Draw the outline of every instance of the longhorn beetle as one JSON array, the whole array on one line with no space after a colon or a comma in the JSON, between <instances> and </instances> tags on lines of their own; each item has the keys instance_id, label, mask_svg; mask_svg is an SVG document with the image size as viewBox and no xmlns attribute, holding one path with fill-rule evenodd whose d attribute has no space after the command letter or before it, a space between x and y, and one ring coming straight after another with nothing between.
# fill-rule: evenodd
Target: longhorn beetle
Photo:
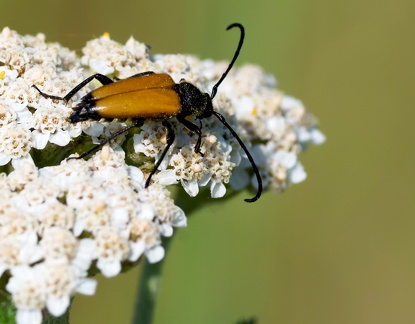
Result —
<instances>
[{"instance_id":1,"label":"longhorn beetle","mask_svg":"<svg viewBox=\"0 0 415 324\"><path fill-rule=\"evenodd\" d=\"M200 154L201 138L202 132L200 127L188 120L189 116L200 120L214 115L231 132L247 155L257 179L258 185L256 196L244 200L248 202L255 202L262 194L262 180L258 169L251 155L242 141L234 130L226 121L224 117L213 109L212 100L215 96L218 88L229 72L238 57L243 44L245 34L244 27L237 22L227 26L227 30L235 27L239 28L241 33L239 42L233 58L228 67L219 80L213 87L211 95L202 92L196 87L182 79L177 85L169 75L164 73L156 73L149 71L137 74L125 79L114 81L102 74L95 74L84 80L63 97L56 96L44 93L36 85L32 85L43 97L60 100L67 102L82 88L95 79L101 82L102 86L86 94L74 108L74 112L69 117L71 124L87 120L94 120L119 118L124 119L129 118L133 120L132 124L122 129L75 159L84 158L121 134L134 127L141 127L146 119L160 120L167 131L167 144L165 148L146 181L145 188L149 186L151 180L174 141L175 133L169 121L173 116L191 131L195 132L198 136L194 152Z\"/></svg>"}]
</instances>

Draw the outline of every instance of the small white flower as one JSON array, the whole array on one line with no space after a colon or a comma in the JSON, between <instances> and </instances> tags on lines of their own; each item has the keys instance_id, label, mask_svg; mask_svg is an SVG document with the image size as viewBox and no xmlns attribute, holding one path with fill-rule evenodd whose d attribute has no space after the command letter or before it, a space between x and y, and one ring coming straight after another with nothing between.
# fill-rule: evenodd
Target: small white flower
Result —
<instances>
[{"instance_id":1,"label":"small white flower","mask_svg":"<svg viewBox=\"0 0 415 324\"><path fill-rule=\"evenodd\" d=\"M38 170L36 166L34 164L30 163L24 163L21 168L18 168L11 172L8 176L8 185L12 191L19 191L23 189L24 189L25 185L33 181L36 181L38 177Z\"/></svg>"},{"instance_id":2,"label":"small white flower","mask_svg":"<svg viewBox=\"0 0 415 324\"><path fill-rule=\"evenodd\" d=\"M88 295L95 293L95 285L91 279L77 278L68 263L61 259L55 259L53 260L44 262L40 266L46 279L46 306L50 314L57 317L62 315L66 310L70 304L70 299L74 294L76 292L83 292Z\"/></svg>"},{"instance_id":3,"label":"small white flower","mask_svg":"<svg viewBox=\"0 0 415 324\"><path fill-rule=\"evenodd\" d=\"M41 311L46 305L47 289L46 278L43 273L41 264L32 267L24 266L14 267L11 271L11 277L6 286L7 291L11 293L12 299L17 309L16 320L19 324L28 323L41 323L42 316Z\"/></svg>"},{"instance_id":4,"label":"small white flower","mask_svg":"<svg viewBox=\"0 0 415 324\"><path fill-rule=\"evenodd\" d=\"M66 310L70 303L70 298L75 291L77 280L68 264L62 260L55 260L51 261L47 261L38 266L43 270L46 281L46 306L51 315L58 317L62 315Z\"/></svg>"},{"instance_id":5,"label":"small white flower","mask_svg":"<svg viewBox=\"0 0 415 324\"><path fill-rule=\"evenodd\" d=\"M111 63L105 61L92 58L91 58L89 62L89 64L92 70L96 71L98 73L106 75L111 74L114 72L114 68L108 64L110 64Z\"/></svg>"},{"instance_id":6,"label":"small white flower","mask_svg":"<svg viewBox=\"0 0 415 324\"><path fill-rule=\"evenodd\" d=\"M310 141L315 145L320 145L324 143L326 139L325 135L318 129L316 128L312 128L310 131L311 137Z\"/></svg>"},{"instance_id":7,"label":"small white flower","mask_svg":"<svg viewBox=\"0 0 415 324\"><path fill-rule=\"evenodd\" d=\"M39 226L34 218L23 210L20 210L18 206L17 206L20 200L18 196L14 196L12 199L11 205L8 206L9 208L3 211L4 214L0 221L1 221L0 233L0 237L16 236L25 235L31 235L37 232Z\"/></svg>"},{"instance_id":8,"label":"small white flower","mask_svg":"<svg viewBox=\"0 0 415 324\"><path fill-rule=\"evenodd\" d=\"M150 205L155 211L155 219L158 223L162 225L166 225L178 227L183 227L187 225L185 215L182 209L175 205L173 199L170 198L170 192L163 187L157 184L153 184L153 185L143 192L141 193L143 201Z\"/></svg>"},{"instance_id":9,"label":"small white flower","mask_svg":"<svg viewBox=\"0 0 415 324\"><path fill-rule=\"evenodd\" d=\"M128 166L127 168L128 176L131 181L131 185L137 190L140 190L144 188L145 183L144 179L144 175L142 171L139 168L131 166Z\"/></svg>"},{"instance_id":10,"label":"small white flower","mask_svg":"<svg viewBox=\"0 0 415 324\"><path fill-rule=\"evenodd\" d=\"M0 252L0 275L2 275L4 271L13 269L15 266L30 265L42 259L43 255L43 252L37 244L37 236L34 232L29 234L24 235L8 236L3 237L0 240L1 247Z\"/></svg>"},{"instance_id":11,"label":"small white flower","mask_svg":"<svg viewBox=\"0 0 415 324\"><path fill-rule=\"evenodd\" d=\"M67 261L71 260L75 256L78 247L78 243L75 237L69 230L58 227L48 227L43 231L43 235L39 245L43 248L45 259L58 259L62 258Z\"/></svg>"},{"instance_id":12,"label":"small white flower","mask_svg":"<svg viewBox=\"0 0 415 324\"><path fill-rule=\"evenodd\" d=\"M58 227L62 229L72 230L75 222L75 213L73 209L55 199L50 199L47 204L43 204L33 212L33 216L38 220L39 224L38 230L40 235L42 235L46 229Z\"/></svg>"},{"instance_id":13,"label":"small white flower","mask_svg":"<svg viewBox=\"0 0 415 324\"><path fill-rule=\"evenodd\" d=\"M19 160L27 162L33 161L29 154L29 152L32 146L32 140L31 133L28 129L22 128L15 128L10 126L0 128L0 165L5 165L11 160Z\"/></svg>"},{"instance_id":14,"label":"small white flower","mask_svg":"<svg viewBox=\"0 0 415 324\"><path fill-rule=\"evenodd\" d=\"M299 162L295 164L288 172L289 181L294 184L304 181L306 179L307 175L302 165Z\"/></svg>"},{"instance_id":15,"label":"small white flower","mask_svg":"<svg viewBox=\"0 0 415 324\"><path fill-rule=\"evenodd\" d=\"M167 141L166 136L166 132L164 128L161 124L155 123L147 123L149 124L144 124L141 128L142 131L138 134L134 135L134 148L135 152L139 153L143 153L146 157L153 157L158 159L161 153L164 149L166 145Z\"/></svg>"},{"instance_id":16,"label":"small white flower","mask_svg":"<svg viewBox=\"0 0 415 324\"><path fill-rule=\"evenodd\" d=\"M75 255L70 262L73 270L77 277L87 277L87 272L93 260L97 258L97 252L95 249L95 243L93 239L87 238L82 239L78 240L77 250Z\"/></svg>"},{"instance_id":17,"label":"small white flower","mask_svg":"<svg viewBox=\"0 0 415 324\"><path fill-rule=\"evenodd\" d=\"M109 277L118 275L121 270L121 262L127 259L128 255L129 247L127 239L121 236L118 232L113 229L109 227L104 227L98 231L95 237L96 250L98 255L97 266L101 271L104 276Z\"/></svg>"},{"instance_id":18,"label":"small white flower","mask_svg":"<svg viewBox=\"0 0 415 324\"><path fill-rule=\"evenodd\" d=\"M163 170L156 174L153 178L153 179L161 185L166 186L170 185L175 184L179 181L177 179L176 172L172 169L168 169L170 170Z\"/></svg>"},{"instance_id":19,"label":"small white flower","mask_svg":"<svg viewBox=\"0 0 415 324\"><path fill-rule=\"evenodd\" d=\"M27 323L34 324L41 323L42 321L42 314L40 309L36 308L33 309L29 308L30 309L22 308L18 308L16 312L16 317L15 319L17 324L29 324Z\"/></svg>"},{"instance_id":20,"label":"small white flower","mask_svg":"<svg viewBox=\"0 0 415 324\"><path fill-rule=\"evenodd\" d=\"M32 116L26 105L18 103L9 99L4 100L0 100L0 128L5 127L10 124L14 127L18 126L25 128L29 128L29 124L31 120Z\"/></svg>"},{"instance_id":21,"label":"small white flower","mask_svg":"<svg viewBox=\"0 0 415 324\"><path fill-rule=\"evenodd\" d=\"M198 179L186 180L182 179L180 180L183 188L190 197L196 197L199 192L199 186L197 180Z\"/></svg>"},{"instance_id":22,"label":"small white flower","mask_svg":"<svg viewBox=\"0 0 415 324\"><path fill-rule=\"evenodd\" d=\"M145 61L148 55L146 45L138 42L131 38L128 40L126 45L124 46L110 39L109 35L105 34L99 38L88 42L83 49L84 56L80 59L83 64L90 67L94 71L103 74L111 74L117 71L122 72L130 66L143 64L143 60ZM133 73L138 73L138 71Z\"/></svg>"},{"instance_id":23,"label":"small white flower","mask_svg":"<svg viewBox=\"0 0 415 324\"><path fill-rule=\"evenodd\" d=\"M54 107L49 105L47 107L46 104L43 108L37 109L33 115L33 121L32 128L34 129L33 134L34 147L38 149L43 149L49 141L60 146L64 146L68 144L70 140L70 136L69 131L65 129L68 122L66 122L67 113ZM45 102L50 102L50 100Z\"/></svg>"},{"instance_id":24,"label":"small white flower","mask_svg":"<svg viewBox=\"0 0 415 324\"><path fill-rule=\"evenodd\" d=\"M150 249L145 252L147 258L150 264L151 263L156 263L163 259L165 252L164 248L161 246L156 246Z\"/></svg>"},{"instance_id":25,"label":"small white flower","mask_svg":"<svg viewBox=\"0 0 415 324\"><path fill-rule=\"evenodd\" d=\"M159 227L150 220L152 219L146 219L139 216L131 219L129 226L129 232L130 254L128 259L133 262L137 261L140 256L145 252L143 251L149 250L155 246L159 245L161 243L160 238Z\"/></svg>"},{"instance_id":26,"label":"small white flower","mask_svg":"<svg viewBox=\"0 0 415 324\"><path fill-rule=\"evenodd\" d=\"M211 181L211 184L210 189L212 198L220 198L224 196L226 192L226 188L222 182Z\"/></svg>"}]
</instances>

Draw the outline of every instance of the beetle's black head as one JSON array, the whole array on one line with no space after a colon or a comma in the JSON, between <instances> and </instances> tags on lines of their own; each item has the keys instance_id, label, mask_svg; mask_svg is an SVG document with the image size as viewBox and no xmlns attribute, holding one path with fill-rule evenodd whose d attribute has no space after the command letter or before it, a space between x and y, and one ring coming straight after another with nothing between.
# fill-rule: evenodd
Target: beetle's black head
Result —
<instances>
[{"instance_id":1,"label":"beetle's black head","mask_svg":"<svg viewBox=\"0 0 415 324\"><path fill-rule=\"evenodd\" d=\"M213 107L212 100L209 94L208 93L204 93L203 96L203 105L199 111L198 115L195 116L199 119L207 118L211 116L212 116L213 111Z\"/></svg>"},{"instance_id":2,"label":"beetle's black head","mask_svg":"<svg viewBox=\"0 0 415 324\"><path fill-rule=\"evenodd\" d=\"M211 116L213 110L212 101L209 94L201 92L197 87L190 83L184 80L180 80L182 81L178 84L177 84L175 89L178 94L180 98L182 110L180 114L185 117L190 116L194 116L195 118L202 119Z\"/></svg>"}]
</instances>

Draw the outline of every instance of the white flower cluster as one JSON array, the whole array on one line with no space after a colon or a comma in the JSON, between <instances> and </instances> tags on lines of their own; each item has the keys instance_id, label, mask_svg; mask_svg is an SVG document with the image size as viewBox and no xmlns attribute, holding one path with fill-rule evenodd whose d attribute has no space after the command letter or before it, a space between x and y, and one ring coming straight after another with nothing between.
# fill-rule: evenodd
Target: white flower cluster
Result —
<instances>
[{"instance_id":1,"label":"white flower cluster","mask_svg":"<svg viewBox=\"0 0 415 324\"><path fill-rule=\"evenodd\" d=\"M132 137L127 134L118 137L89 160L63 160L70 153L78 153L88 135L95 144L126 126L124 121L89 121L73 124L68 119L77 100L100 84L93 81L80 90L69 103L42 97L33 85L45 93L62 97L88 76L97 72L119 80L146 71L170 74L176 83L184 79L208 93L226 69L227 63L200 60L192 56L178 55L150 55L147 46L131 38L123 45L111 40L107 34L88 42L81 57L58 44L46 43L44 35L22 36L5 27L0 33L0 166L4 172L0 178L0 242L0 274L8 273L10 278L6 287L18 309L17 323L35 323L41 320L41 310L46 309L57 317L67 309L70 297L76 292L94 294L95 284L87 273L93 266L106 276L117 276L124 263L134 263L144 254L150 262L156 262L164 256L160 236L172 236L173 226L186 226L186 217L170 198L165 186L179 182L190 196L197 196L200 187L208 187L213 198L225 196L228 181L235 191L258 184L246 155L237 141L215 117L201 120L202 137L201 154L194 152L198 137L174 119L170 119L176 134L175 140L148 189L144 189L144 180L166 146L166 131L159 121L149 120ZM274 79L256 66L249 65L232 70L219 88L213 103L216 110L223 114L250 151L260 171L265 187L280 191L305 179L306 174L297 156L308 143L321 144L325 139L312 115L308 113L300 101L285 95L277 89ZM44 161L55 161L56 166L40 168L36 165L51 165ZM131 152L122 150L131 143ZM133 162L135 166L127 165L125 160Z\"/></svg>"},{"instance_id":2,"label":"white flower cluster","mask_svg":"<svg viewBox=\"0 0 415 324\"><path fill-rule=\"evenodd\" d=\"M319 145L325 141L325 137L317 127L317 123L315 119L305 108L301 101L286 95L276 89L276 83L273 77L264 73L258 66L246 65L231 72L218 90L219 97L215 105L222 108L228 116L235 116L240 127L238 133L248 139L252 144L251 152L260 170L264 186L280 192L286 189L288 185L298 183L306 179L306 174L302 165L298 160L298 156L304 149L308 143ZM244 159L233 173L238 175L231 178L231 185L237 190L245 187L249 181L246 171L251 167ZM223 67L215 63L206 61L201 64L201 73L212 73L211 84L220 75ZM256 181L251 179L252 186L256 186Z\"/></svg>"},{"instance_id":3,"label":"white flower cluster","mask_svg":"<svg viewBox=\"0 0 415 324\"><path fill-rule=\"evenodd\" d=\"M86 122L71 125L67 118L72 111L67 103L43 98L31 86L35 83L43 92L62 97L87 76L96 73L106 74L118 78L124 78L145 71L151 71L170 74L177 83L184 78L208 93L228 66L224 62L202 61L192 56L176 55L149 55L147 46L130 38L124 46L112 40L106 35L88 42L83 51L84 55L79 59L71 52L55 44L45 43L44 36L21 36L5 27L0 38L0 60L4 65L0 70L3 75L0 81L0 165L6 165L10 160L15 168L20 162L32 159L30 153L32 148L43 149L49 143L66 146L72 138L78 138L82 131L91 136L95 144L126 125L122 123ZM228 120L250 150L260 170L265 186L281 192L290 184L305 180L306 174L297 157L307 143L319 144L325 141L324 135L317 128L315 119L306 110L300 101L285 95L276 89L275 80L256 66L248 65L239 68L234 68L221 85L213 104ZM180 182L190 196L197 195L200 187L209 186L213 198L223 197L226 192L225 184L229 182L234 190L240 190L250 185L257 186L255 178L251 178L251 166L237 142L215 117L201 121L203 135L201 150L203 154L194 153L197 136L188 131L182 124L173 121L176 132L176 140L160 167L161 172L153 179L163 185ZM165 146L167 133L160 123L153 122L144 125L140 134L134 135L134 154L157 160ZM74 99L79 98L98 85L90 84L80 90ZM121 145L125 137L116 140L116 144Z\"/></svg>"},{"instance_id":4,"label":"white flower cluster","mask_svg":"<svg viewBox=\"0 0 415 324\"><path fill-rule=\"evenodd\" d=\"M164 257L164 250L161 244L160 236L171 236L173 232L172 226L181 227L186 226L186 218L182 210L174 204L169 191L164 187L156 184L144 190L144 175L138 168L125 165L123 151L115 152L111 151L107 148L87 161L81 160L72 160L57 166L39 168L28 162L8 175L3 174L0 185L0 276L8 270L11 276L6 287L18 309L17 316L17 323L40 323L42 309L47 308L52 315L59 316L65 312L73 295L77 292L85 294L94 294L96 282L90 278L88 273L93 263L103 275L110 277L118 275L122 268L123 263L134 263L144 254L151 263L157 262Z\"/></svg>"}]
</instances>

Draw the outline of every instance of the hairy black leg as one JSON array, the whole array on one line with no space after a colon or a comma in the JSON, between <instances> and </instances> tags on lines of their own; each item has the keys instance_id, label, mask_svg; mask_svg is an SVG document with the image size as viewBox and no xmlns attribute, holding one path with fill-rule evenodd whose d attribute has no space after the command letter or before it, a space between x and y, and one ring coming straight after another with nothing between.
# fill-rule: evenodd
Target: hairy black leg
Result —
<instances>
[{"instance_id":1,"label":"hairy black leg","mask_svg":"<svg viewBox=\"0 0 415 324\"><path fill-rule=\"evenodd\" d=\"M154 73L153 71L147 71L145 72L138 73L129 77L128 78L128 79L132 78L141 77L143 76L155 74Z\"/></svg>"},{"instance_id":2,"label":"hairy black leg","mask_svg":"<svg viewBox=\"0 0 415 324\"><path fill-rule=\"evenodd\" d=\"M184 118L179 116L177 116L177 120L185 126L190 130L194 132L198 135L198 139L195 148L195 152L203 156L204 155L200 152L201 140L202 131L201 133L201 127L198 126Z\"/></svg>"},{"instance_id":3,"label":"hairy black leg","mask_svg":"<svg viewBox=\"0 0 415 324\"><path fill-rule=\"evenodd\" d=\"M167 132L167 144L165 148L150 174L147 179L145 184L145 188L147 188L150 184L151 179L152 177L155 173L162 162L172 144L173 144L175 138L175 134L173 129L170 123L166 120L162 122L163 126L166 128Z\"/></svg>"},{"instance_id":4,"label":"hairy black leg","mask_svg":"<svg viewBox=\"0 0 415 324\"><path fill-rule=\"evenodd\" d=\"M144 124L144 119L138 119L140 120L135 120L133 124L129 126L125 127L119 131L108 137L103 141L92 148L78 157L71 157L67 158L67 160L74 159L81 159L93 153L103 146L111 141L120 135L135 127L140 127Z\"/></svg>"},{"instance_id":5,"label":"hairy black leg","mask_svg":"<svg viewBox=\"0 0 415 324\"><path fill-rule=\"evenodd\" d=\"M114 82L107 76L100 74L94 74L83 81L73 88L68 94L63 97L56 96L44 93L35 85L32 86L43 96L43 97L52 99L68 101L78 92L85 86L89 83L94 79L98 80L102 85L106 85Z\"/></svg>"}]
</instances>

